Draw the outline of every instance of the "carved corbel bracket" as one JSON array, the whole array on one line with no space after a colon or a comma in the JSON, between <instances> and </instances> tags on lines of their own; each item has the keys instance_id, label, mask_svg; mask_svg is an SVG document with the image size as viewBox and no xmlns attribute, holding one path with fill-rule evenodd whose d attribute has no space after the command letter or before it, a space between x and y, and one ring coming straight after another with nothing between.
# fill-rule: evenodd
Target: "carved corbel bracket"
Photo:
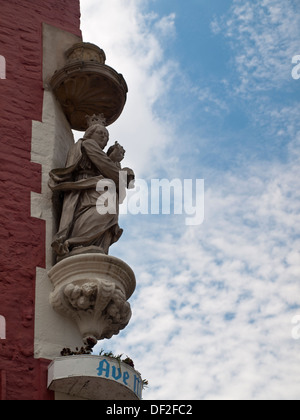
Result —
<instances>
[{"instance_id":1,"label":"carved corbel bracket","mask_svg":"<svg viewBox=\"0 0 300 420\"><path fill-rule=\"evenodd\" d=\"M134 273L128 265L117 258L101 254L82 254L65 259L53 267L48 274L54 288L50 296L50 302L54 310L60 314L74 320L77 324L82 336L85 345L93 346L99 340L116 335L127 326L131 317L131 310L130 305L127 301L135 290L136 283Z\"/></svg>"}]
</instances>

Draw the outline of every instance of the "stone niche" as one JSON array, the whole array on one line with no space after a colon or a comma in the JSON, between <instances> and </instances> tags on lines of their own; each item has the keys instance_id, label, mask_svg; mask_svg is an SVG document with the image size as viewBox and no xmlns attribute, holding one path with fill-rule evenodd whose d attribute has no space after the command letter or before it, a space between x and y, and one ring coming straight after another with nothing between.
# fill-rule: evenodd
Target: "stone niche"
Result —
<instances>
[{"instance_id":1,"label":"stone niche","mask_svg":"<svg viewBox=\"0 0 300 420\"><path fill-rule=\"evenodd\" d=\"M126 327L131 317L131 308L127 301L135 290L136 283L134 273L128 265L119 259L108 256L100 245L95 251L80 245L64 259L57 258L58 263L49 271L48 275L54 289L50 296L50 302L54 310L59 314L76 322L84 344L92 347L100 340L113 337ZM107 131L105 127L113 123L120 115L125 105L128 88L123 76L105 64L106 56L102 49L91 43L77 42L67 49L64 54L66 62L63 66L55 71L48 82L52 92L56 98L72 129L83 131L90 129L89 120L98 115L99 122L96 127L99 132L100 118L103 129ZM89 157L88 152L84 157L80 148L81 160L77 162L80 174L85 179L98 175L103 176L101 169L93 160L85 164ZM109 170L116 171L116 164L111 160L107 163L103 157L103 150L96 141L92 149L94 154L99 153L106 165L111 165ZM71 201L71 206L62 213L61 220L76 205ZM93 161L98 172L90 176ZM85 238L85 227L77 235ZM53 175L57 181L58 175ZM72 160L71 168L75 164ZM67 230L71 228L69 223ZM86 189L91 190L89 185Z\"/></svg>"}]
</instances>

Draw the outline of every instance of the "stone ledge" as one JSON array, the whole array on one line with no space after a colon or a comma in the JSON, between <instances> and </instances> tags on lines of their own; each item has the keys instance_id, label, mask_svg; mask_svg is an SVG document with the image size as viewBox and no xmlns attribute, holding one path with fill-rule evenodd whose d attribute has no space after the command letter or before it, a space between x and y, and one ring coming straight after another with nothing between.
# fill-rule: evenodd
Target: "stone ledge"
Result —
<instances>
[{"instance_id":1,"label":"stone ledge","mask_svg":"<svg viewBox=\"0 0 300 420\"><path fill-rule=\"evenodd\" d=\"M109 357L99 356L80 355L76 356L60 357L53 360L48 369L48 389L55 391L57 398L67 399L106 400L140 400L142 397L142 379L140 374L128 365Z\"/></svg>"}]
</instances>

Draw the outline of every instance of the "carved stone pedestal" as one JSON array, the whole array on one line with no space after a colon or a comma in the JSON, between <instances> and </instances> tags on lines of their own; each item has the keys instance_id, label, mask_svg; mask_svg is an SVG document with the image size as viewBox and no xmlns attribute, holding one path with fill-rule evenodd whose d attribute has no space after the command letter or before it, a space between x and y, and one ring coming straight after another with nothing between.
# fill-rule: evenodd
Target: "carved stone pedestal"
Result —
<instances>
[{"instance_id":1,"label":"carved stone pedestal","mask_svg":"<svg viewBox=\"0 0 300 420\"><path fill-rule=\"evenodd\" d=\"M50 82L53 92L60 103L72 128L81 131L85 131L87 127L86 122L86 115L100 114L104 114L106 121L106 125L110 125L118 119L126 103L128 88L123 76L110 67L105 64L106 57L104 51L93 44L82 42L76 44L66 52L67 63L63 68L55 72Z\"/></svg>"},{"instance_id":2,"label":"carved stone pedestal","mask_svg":"<svg viewBox=\"0 0 300 420\"><path fill-rule=\"evenodd\" d=\"M131 317L131 308L127 301L134 292L136 285L135 276L131 268L120 259L102 254L83 254L66 258L53 267L48 274L54 288L50 298L53 309L62 315L71 318L76 322L85 345L94 346L99 339L110 338L126 327Z\"/></svg>"}]
</instances>

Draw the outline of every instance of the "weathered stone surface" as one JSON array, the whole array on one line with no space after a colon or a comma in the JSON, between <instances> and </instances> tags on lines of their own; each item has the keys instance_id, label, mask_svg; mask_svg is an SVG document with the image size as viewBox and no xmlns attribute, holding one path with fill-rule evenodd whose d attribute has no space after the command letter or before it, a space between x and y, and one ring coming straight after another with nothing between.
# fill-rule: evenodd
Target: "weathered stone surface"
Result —
<instances>
[{"instance_id":1,"label":"weathered stone surface","mask_svg":"<svg viewBox=\"0 0 300 420\"><path fill-rule=\"evenodd\" d=\"M52 308L49 302L49 296L51 292L51 285L47 274L54 262L54 257L51 246L52 239L58 227L59 211L53 204L53 198L52 193L48 186L48 173L53 166L64 166L69 148L74 144L73 134L64 114L51 91L47 89L47 81L50 75L65 62L64 51L80 39L80 37L47 24L43 24L43 79L46 87L44 94L42 122L36 121L32 122L32 143L31 160L41 165L42 170L41 185L41 194L31 192L31 215L46 222L45 243L46 255L45 268L38 268L36 276L35 313L35 357L51 359L59 354L63 346L75 348L82 343L81 337L75 325L70 321L59 316ZM59 327L54 330L53 325L57 325Z\"/></svg>"},{"instance_id":2,"label":"weathered stone surface","mask_svg":"<svg viewBox=\"0 0 300 420\"><path fill-rule=\"evenodd\" d=\"M65 167L53 169L50 173L49 186L54 194L60 193L64 194L61 204L62 209L59 228L54 238L52 246L59 261L72 255L81 253L94 252L108 254L110 246L119 240L123 232L118 223L119 213L119 204L126 197L126 189L129 185L131 179L135 177L134 172L129 168L121 169L121 165L125 152L124 148L116 142L105 154L103 149L107 146L109 135L108 131L103 124L104 118L102 113L98 116L87 117L89 127L83 138L70 148ZM108 182L110 187L109 192L104 189Z\"/></svg>"},{"instance_id":3,"label":"weathered stone surface","mask_svg":"<svg viewBox=\"0 0 300 420\"><path fill-rule=\"evenodd\" d=\"M100 114L104 114L107 126L116 121L123 109L126 102L128 88L123 76L110 67L105 64L105 53L101 49L94 45L89 43L77 43L66 52L68 63L54 74L50 82L51 87L54 93L61 105L71 125L72 129L83 131L87 130L86 115Z\"/></svg>"},{"instance_id":4,"label":"weathered stone surface","mask_svg":"<svg viewBox=\"0 0 300 420\"><path fill-rule=\"evenodd\" d=\"M135 276L131 268L120 259L102 254L84 254L73 256L61 261L50 270L49 277L54 287L50 300L53 307L58 313L74 320L77 324L80 331L85 345L95 345L97 341L117 334L126 327L131 317L130 305L127 301L134 292L136 285Z\"/></svg>"}]
</instances>

